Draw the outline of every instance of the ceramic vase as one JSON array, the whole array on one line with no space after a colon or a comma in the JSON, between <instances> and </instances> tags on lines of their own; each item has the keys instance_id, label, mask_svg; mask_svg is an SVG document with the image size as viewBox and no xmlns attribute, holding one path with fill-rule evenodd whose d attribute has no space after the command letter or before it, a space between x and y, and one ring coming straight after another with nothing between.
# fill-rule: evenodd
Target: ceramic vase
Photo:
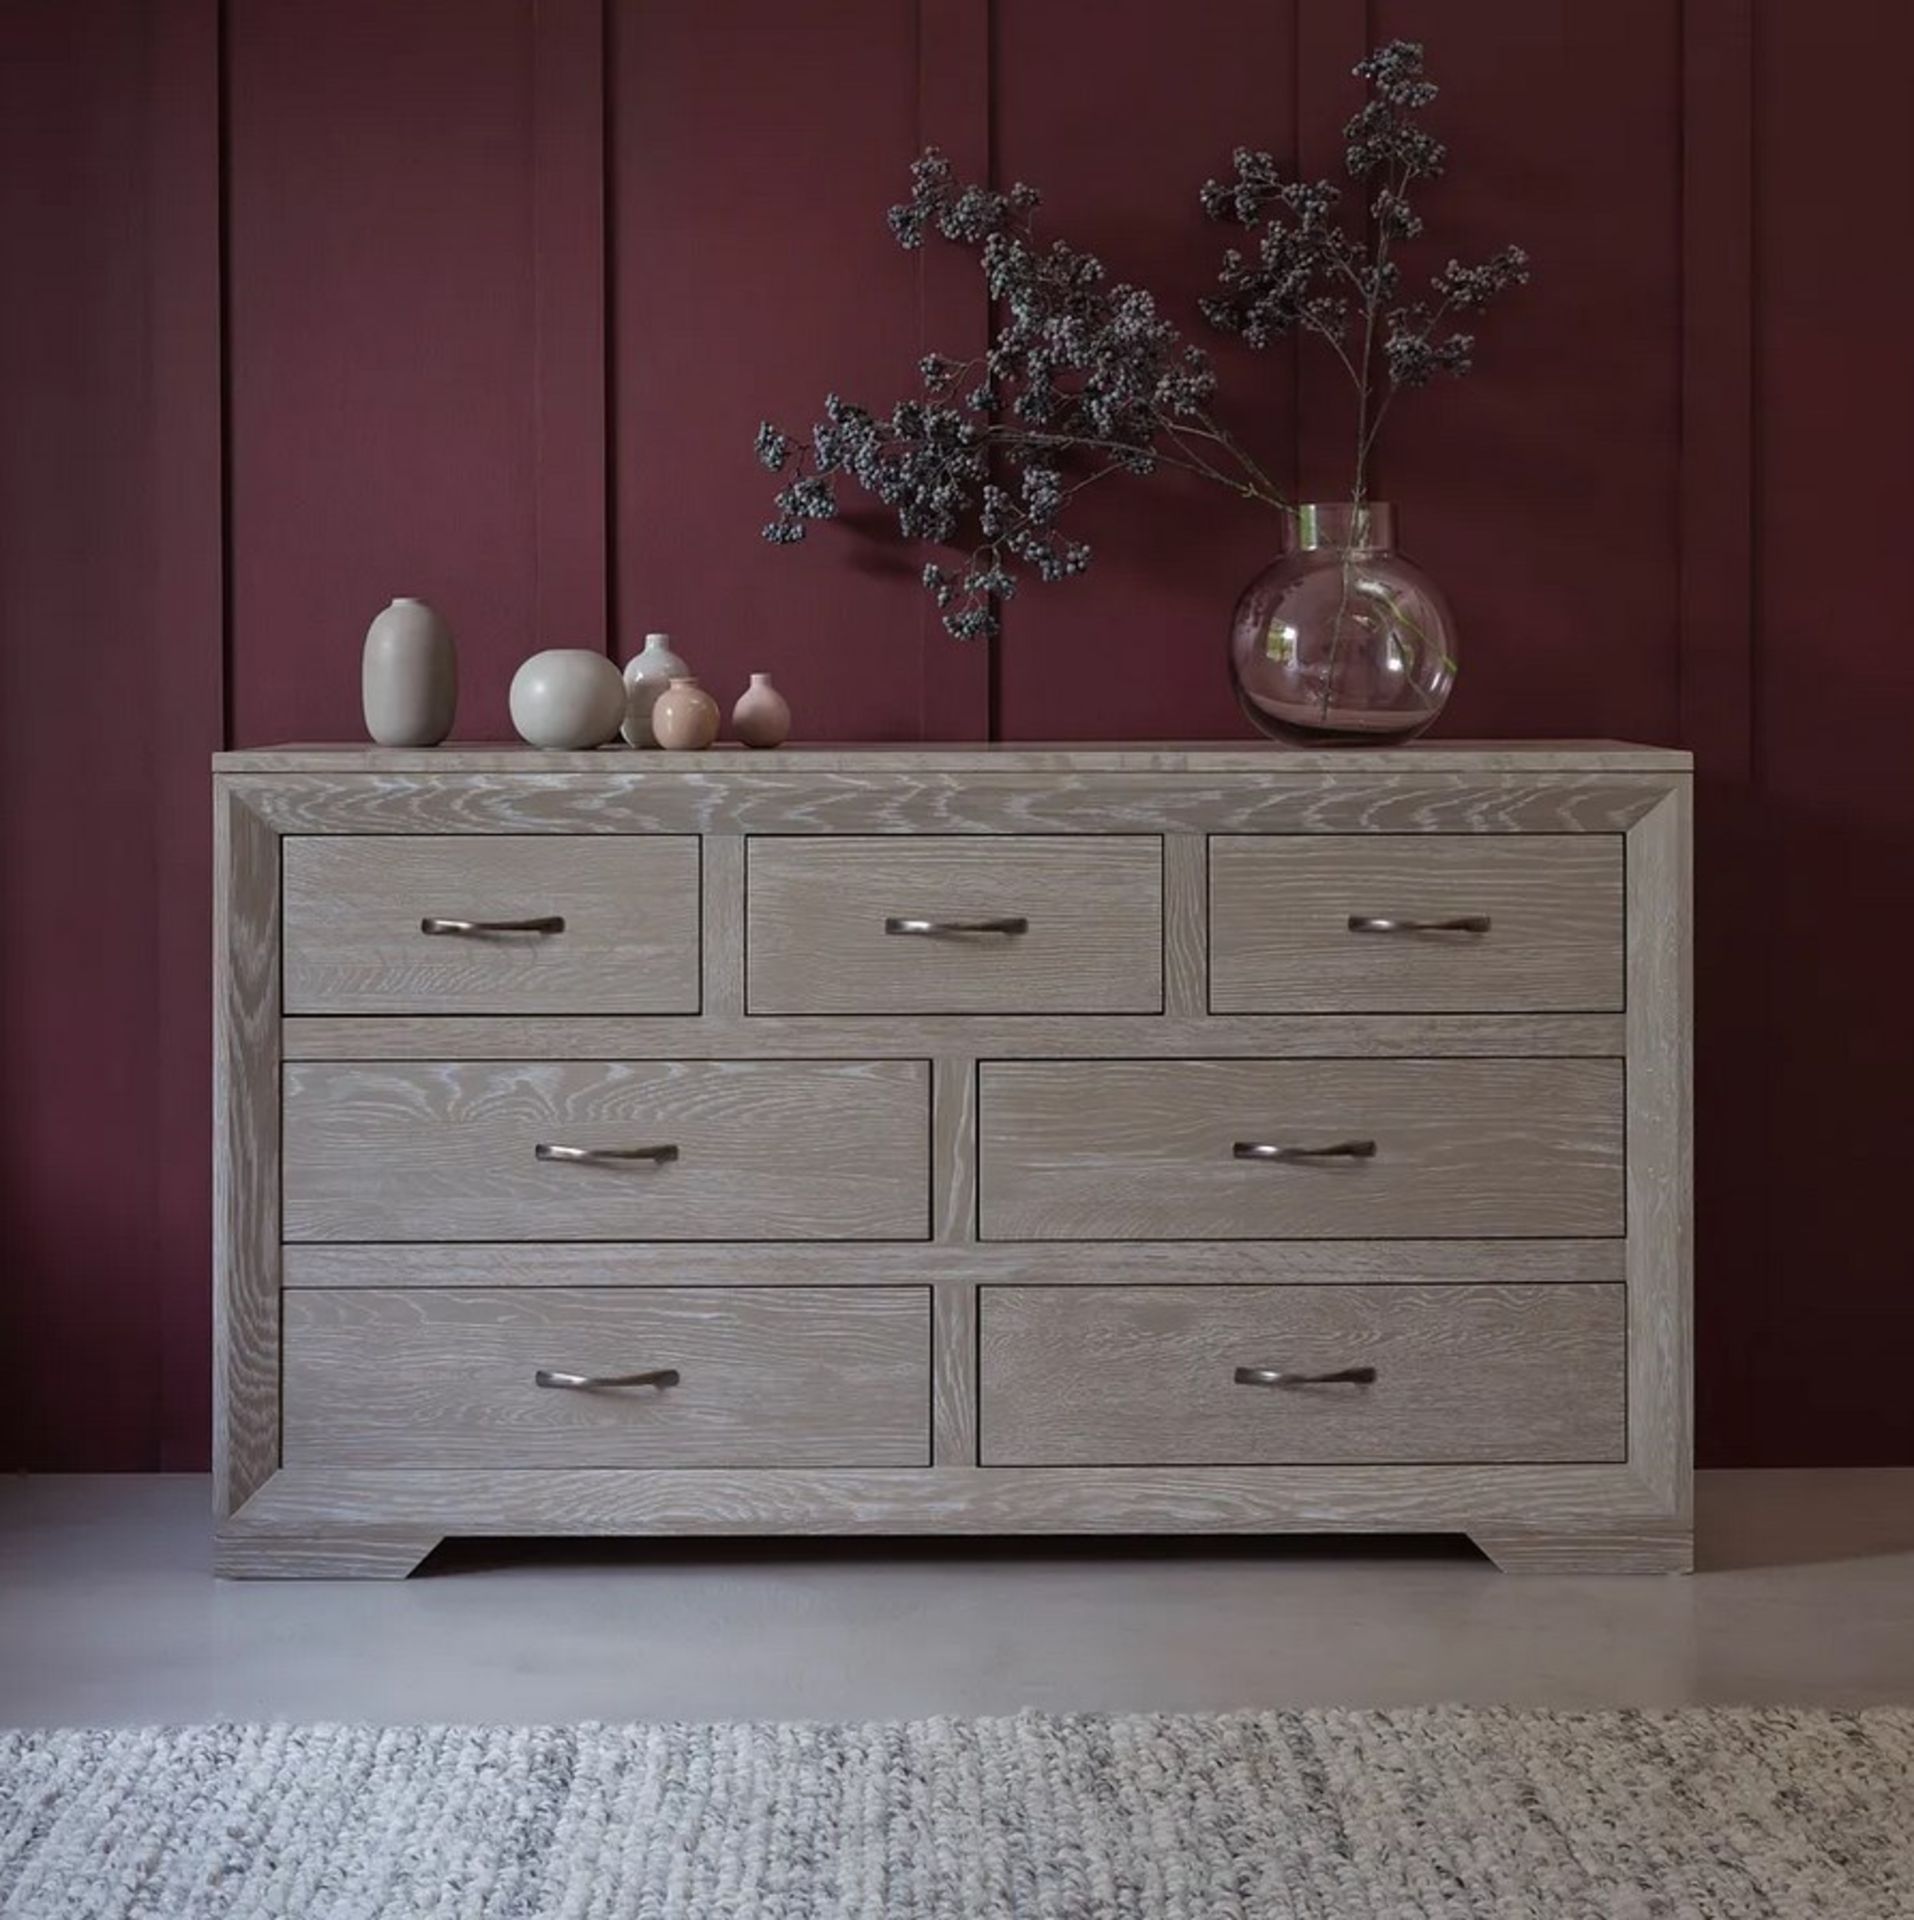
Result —
<instances>
[{"instance_id":1,"label":"ceramic vase","mask_svg":"<svg viewBox=\"0 0 1914 1920\"><path fill-rule=\"evenodd\" d=\"M651 721L652 708L673 679L689 677L690 669L670 645L671 635L664 633L647 633L642 650L629 661L624 670L628 709L621 730L626 741L634 747L654 747L658 744Z\"/></svg>"},{"instance_id":2,"label":"ceramic vase","mask_svg":"<svg viewBox=\"0 0 1914 1920\"><path fill-rule=\"evenodd\" d=\"M716 701L691 676L675 676L651 708L651 721L657 745L669 751L698 751L709 747L716 737L721 719Z\"/></svg>"},{"instance_id":3,"label":"ceramic vase","mask_svg":"<svg viewBox=\"0 0 1914 1920\"><path fill-rule=\"evenodd\" d=\"M732 714L732 731L741 743L750 748L775 748L785 741L790 732L791 718L789 704L773 684L769 674L754 672L745 691L735 704Z\"/></svg>"},{"instance_id":4,"label":"ceramic vase","mask_svg":"<svg viewBox=\"0 0 1914 1920\"><path fill-rule=\"evenodd\" d=\"M366 730L375 743L391 747L433 746L445 739L453 727L457 697L456 654L450 625L429 604L415 598L397 598L370 622L362 654L362 701Z\"/></svg>"},{"instance_id":5,"label":"ceramic vase","mask_svg":"<svg viewBox=\"0 0 1914 1920\"><path fill-rule=\"evenodd\" d=\"M530 745L547 749L585 749L599 746L617 736L626 714L626 685L616 665L604 654L585 649L557 649L534 654L520 666L510 686L509 703L513 726Z\"/></svg>"}]
</instances>

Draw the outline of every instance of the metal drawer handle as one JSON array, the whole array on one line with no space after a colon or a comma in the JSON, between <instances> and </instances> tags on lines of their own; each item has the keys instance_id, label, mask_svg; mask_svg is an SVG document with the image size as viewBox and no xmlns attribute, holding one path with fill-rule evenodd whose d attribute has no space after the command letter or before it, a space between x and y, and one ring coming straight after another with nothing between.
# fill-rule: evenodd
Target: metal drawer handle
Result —
<instances>
[{"instance_id":1,"label":"metal drawer handle","mask_svg":"<svg viewBox=\"0 0 1914 1920\"><path fill-rule=\"evenodd\" d=\"M420 919L420 932L426 935L454 935L477 936L508 933L556 934L564 931L566 924L563 916L547 915L523 918L485 921L429 916Z\"/></svg>"},{"instance_id":2,"label":"metal drawer handle","mask_svg":"<svg viewBox=\"0 0 1914 1920\"><path fill-rule=\"evenodd\" d=\"M593 1148L541 1142L534 1146L535 1159L542 1162L593 1165L618 1165L640 1162L662 1165L678 1160L681 1151L675 1143L621 1148Z\"/></svg>"},{"instance_id":3,"label":"metal drawer handle","mask_svg":"<svg viewBox=\"0 0 1914 1920\"><path fill-rule=\"evenodd\" d=\"M1435 920L1421 920L1383 916L1352 915L1347 920L1348 931L1360 933L1397 934L1452 933L1487 934L1491 929L1491 917L1486 915L1465 915Z\"/></svg>"},{"instance_id":4,"label":"metal drawer handle","mask_svg":"<svg viewBox=\"0 0 1914 1920\"><path fill-rule=\"evenodd\" d=\"M1236 1141L1233 1146L1233 1157L1240 1161L1293 1162L1323 1159L1368 1159L1377 1156L1377 1143L1372 1139L1350 1139L1319 1146L1291 1146L1249 1141Z\"/></svg>"},{"instance_id":5,"label":"metal drawer handle","mask_svg":"<svg viewBox=\"0 0 1914 1920\"><path fill-rule=\"evenodd\" d=\"M1263 1367L1246 1366L1236 1367L1233 1376L1233 1384L1267 1387L1285 1387L1334 1384L1371 1385L1379 1378L1376 1367L1364 1365L1317 1373L1298 1373Z\"/></svg>"},{"instance_id":6,"label":"metal drawer handle","mask_svg":"<svg viewBox=\"0 0 1914 1920\"><path fill-rule=\"evenodd\" d=\"M973 919L936 919L895 916L885 918L884 929L885 935L933 937L970 934L1019 935L1028 931L1029 920L1021 914Z\"/></svg>"},{"instance_id":7,"label":"metal drawer handle","mask_svg":"<svg viewBox=\"0 0 1914 1920\"><path fill-rule=\"evenodd\" d=\"M534 1382L538 1388L577 1390L592 1390L642 1386L664 1388L680 1384L680 1372L674 1368L663 1368L622 1375L596 1376L554 1369L539 1368L535 1373Z\"/></svg>"}]
</instances>

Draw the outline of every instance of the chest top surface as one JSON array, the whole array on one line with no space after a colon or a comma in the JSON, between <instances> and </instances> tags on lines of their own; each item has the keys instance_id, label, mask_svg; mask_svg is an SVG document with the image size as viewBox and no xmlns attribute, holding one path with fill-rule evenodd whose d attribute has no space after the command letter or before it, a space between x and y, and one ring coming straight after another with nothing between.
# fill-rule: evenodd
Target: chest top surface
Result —
<instances>
[{"instance_id":1,"label":"chest top surface","mask_svg":"<svg viewBox=\"0 0 1914 1920\"><path fill-rule=\"evenodd\" d=\"M797 744L763 752L729 746L686 755L613 747L575 752L542 750L514 743L471 743L423 749L380 748L348 743L289 744L219 753L212 758L215 772L238 774L305 773L601 773L615 775L751 772L1018 774L1066 773L1259 774L1275 777L1339 773L1413 775L1508 773L1679 773L1691 770L1692 756L1683 750L1602 740L1424 742L1385 749L1289 749L1262 743L899 743Z\"/></svg>"}]
</instances>

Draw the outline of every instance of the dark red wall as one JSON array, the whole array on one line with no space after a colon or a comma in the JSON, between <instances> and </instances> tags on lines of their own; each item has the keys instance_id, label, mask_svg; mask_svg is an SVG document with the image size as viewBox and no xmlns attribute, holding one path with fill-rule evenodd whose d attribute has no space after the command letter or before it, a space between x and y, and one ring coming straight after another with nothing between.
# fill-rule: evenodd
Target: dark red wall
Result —
<instances>
[{"instance_id":1,"label":"dark red wall","mask_svg":"<svg viewBox=\"0 0 1914 1920\"><path fill-rule=\"evenodd\" d=\"M1914 408L1900 239L1914 138L1897 93L1914 51L1914 11L1854 0L1148 0L74 0L0 0L4 412L0 419L5 1267L0 1283L0 1464L192 1467L206 1458L207 752L220 744L355 735L357 642L369 615L397 592L434 599L460 631L466 737L500 736L510 668L538 645L592 644L623 656L647 627L670 627L716 686L773 667L811 738L1237 737L1219 641L1233 592L1273 545L1258 513L1174 483L1089 498L1094 574L1018 601L995 651L958 648L926 616L913 556L848 526L787 555L757 541L768 490L747 449L760 416L802 424L828 389L887 404L925 350L976 351L988 317L966 262L892 248L880 220L921 143L1045 186L1055 223L1172 299L1194 296L1218 251L1193 192L1244 141L1329 172L1362 48L1393 33L1427 40L1455 165L1426 207L1444 248L1530 247L1535 285L1487 325L1477 377L1408 403L1381 465L1411 548L1452 590L1466 626L1451 734L1618 735L1693 745L1701 763L1699 1451L1712 1464L1914 1460L1914 1296L1901 1190L1913 1140L1913 660L1896 591L1913 492L1902 447ZM1340 485L1347 423L1319 359L1220 353L1272 468L1313 492Z\"/></svg>"}]
</instances>

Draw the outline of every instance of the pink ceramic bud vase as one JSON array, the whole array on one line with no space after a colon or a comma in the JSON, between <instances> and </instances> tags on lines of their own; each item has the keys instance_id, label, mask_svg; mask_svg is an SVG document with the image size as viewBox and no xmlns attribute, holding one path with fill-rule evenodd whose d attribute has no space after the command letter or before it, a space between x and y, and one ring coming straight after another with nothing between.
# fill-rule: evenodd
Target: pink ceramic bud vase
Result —
<instances>
[{"instance_id":1,"label":"pink ceramic bud vase","mask_svg":"<svg viewBox=\"0 0 1914 1920\"><path fill-rule=\"evenodd\" d=\"M673 677L664 693L660 695L651 709L651 726L658 746L668 751L698 751L709 747L717 736L720 720L718 705L692 676Z\"/></svg>"},{"instance_id":2,"label":"pink ceramic bud vase","mask_svg":"<svg viewBox=\"0 0 1914 1920\"><path fill-rule=\"evenodd\" d=\"M748 687L735 704L732 715L732 730L738 740L747 747L767 749L781 745L790 736L791 716L789 704L773 684L769 673L751 673Z\"/></svg>"}]
</instances>

